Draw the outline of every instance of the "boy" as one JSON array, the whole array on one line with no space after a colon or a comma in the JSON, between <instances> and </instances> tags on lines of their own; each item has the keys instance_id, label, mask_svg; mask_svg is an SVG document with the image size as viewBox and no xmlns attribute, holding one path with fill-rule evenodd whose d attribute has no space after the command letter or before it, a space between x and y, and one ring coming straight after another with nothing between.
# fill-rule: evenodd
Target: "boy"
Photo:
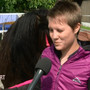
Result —
<instances>
[{"instance_id":1,"label":"boy","mask_svg":"<svg viewBox=\"0 0 90 90\"><path fill-rule=\"evenodd\" d=\"M81 48L77 41L77 35L80 29L81 21L81 16L82 18L81 11L81 10L77 3L64 1L58 1L55 6L50 10L47 17L48 19L49 34L51 39L52 39L53 44L52 46L45 49L42 53L41 58L42 58L46 57L50 59L52 63L52 66L50 71L48 75L42 77L41 80L41 90L87 90L87 81L89 80L90 76L90 53L89 51L85 51L82 47Z\"/></svg>"}]
</instances>

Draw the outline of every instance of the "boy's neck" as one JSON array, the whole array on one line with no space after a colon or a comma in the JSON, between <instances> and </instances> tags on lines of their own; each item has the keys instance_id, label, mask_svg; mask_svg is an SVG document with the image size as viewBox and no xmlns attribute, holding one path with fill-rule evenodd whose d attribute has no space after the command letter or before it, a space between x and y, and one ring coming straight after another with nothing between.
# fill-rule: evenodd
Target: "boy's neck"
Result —
<instances>
[{"instance_id":1,"label":"boy's neck","mask_svg":"<svg viewBox=\"0 0 90 90\"><path fill-rule=\"evenodd\" d=\"M78 42L75 43L70 47L66 49L61 51L62 55L60 59L61 63L62 64L63 64L67 61L69 56L79 49L80 45L79 46Z\"/></svg>"}]
</instances>

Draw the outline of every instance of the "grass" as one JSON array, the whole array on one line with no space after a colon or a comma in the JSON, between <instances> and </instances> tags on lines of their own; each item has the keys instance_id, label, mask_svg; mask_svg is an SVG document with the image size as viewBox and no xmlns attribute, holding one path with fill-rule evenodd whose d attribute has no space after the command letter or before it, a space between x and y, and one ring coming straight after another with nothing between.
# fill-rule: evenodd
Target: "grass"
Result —
<instances>
[{"instance_id":1,"label":"grass","mask_svg":"<svg viewBox=\"0 0 90 90\"><path fill-rule=\"evenodd\" d=\"M81 28L86 30L90 30L90 27L85 26L81 26Z\"/></svg>"}]
</instances>

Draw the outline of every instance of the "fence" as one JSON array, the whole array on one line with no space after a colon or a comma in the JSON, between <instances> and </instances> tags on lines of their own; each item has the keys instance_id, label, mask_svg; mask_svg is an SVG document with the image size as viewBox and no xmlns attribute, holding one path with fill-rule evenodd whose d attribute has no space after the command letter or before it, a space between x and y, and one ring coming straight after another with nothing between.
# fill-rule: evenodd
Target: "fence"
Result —
<instances>
[{"instance_id":1,"label":"fence","mask_svg":"<svg viewBox=\"0 0 90 90\"><path fill-rule=\"evenodd\" d=\"M6 32L13 22L17 20L22 14L25 14L23 13L0 13L0 36L2 40L3 38L3 36L5 32Z\"/></svg>"}]
</instances>

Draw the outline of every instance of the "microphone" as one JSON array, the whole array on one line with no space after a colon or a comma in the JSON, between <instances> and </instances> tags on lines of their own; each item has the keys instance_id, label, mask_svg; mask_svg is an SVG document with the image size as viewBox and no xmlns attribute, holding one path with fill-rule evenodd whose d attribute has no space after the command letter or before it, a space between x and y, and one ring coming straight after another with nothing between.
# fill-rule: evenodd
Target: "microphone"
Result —
<instances>
[{"instance_id":1,"label":"microphone","mask_svg":"<svg viewBox=\"0 0 90 90\"><path fill-rule=\"evenodd\" d=\"M45 75L49 73L47 72L49 72L51 67L51 63L50 59L46 58L43 58L39 59L35 67L35 70L36 72L33 79L32 84L31 82L27 90L33 90L38 81L42 75Z\"/></svg>"}]
</instances>

